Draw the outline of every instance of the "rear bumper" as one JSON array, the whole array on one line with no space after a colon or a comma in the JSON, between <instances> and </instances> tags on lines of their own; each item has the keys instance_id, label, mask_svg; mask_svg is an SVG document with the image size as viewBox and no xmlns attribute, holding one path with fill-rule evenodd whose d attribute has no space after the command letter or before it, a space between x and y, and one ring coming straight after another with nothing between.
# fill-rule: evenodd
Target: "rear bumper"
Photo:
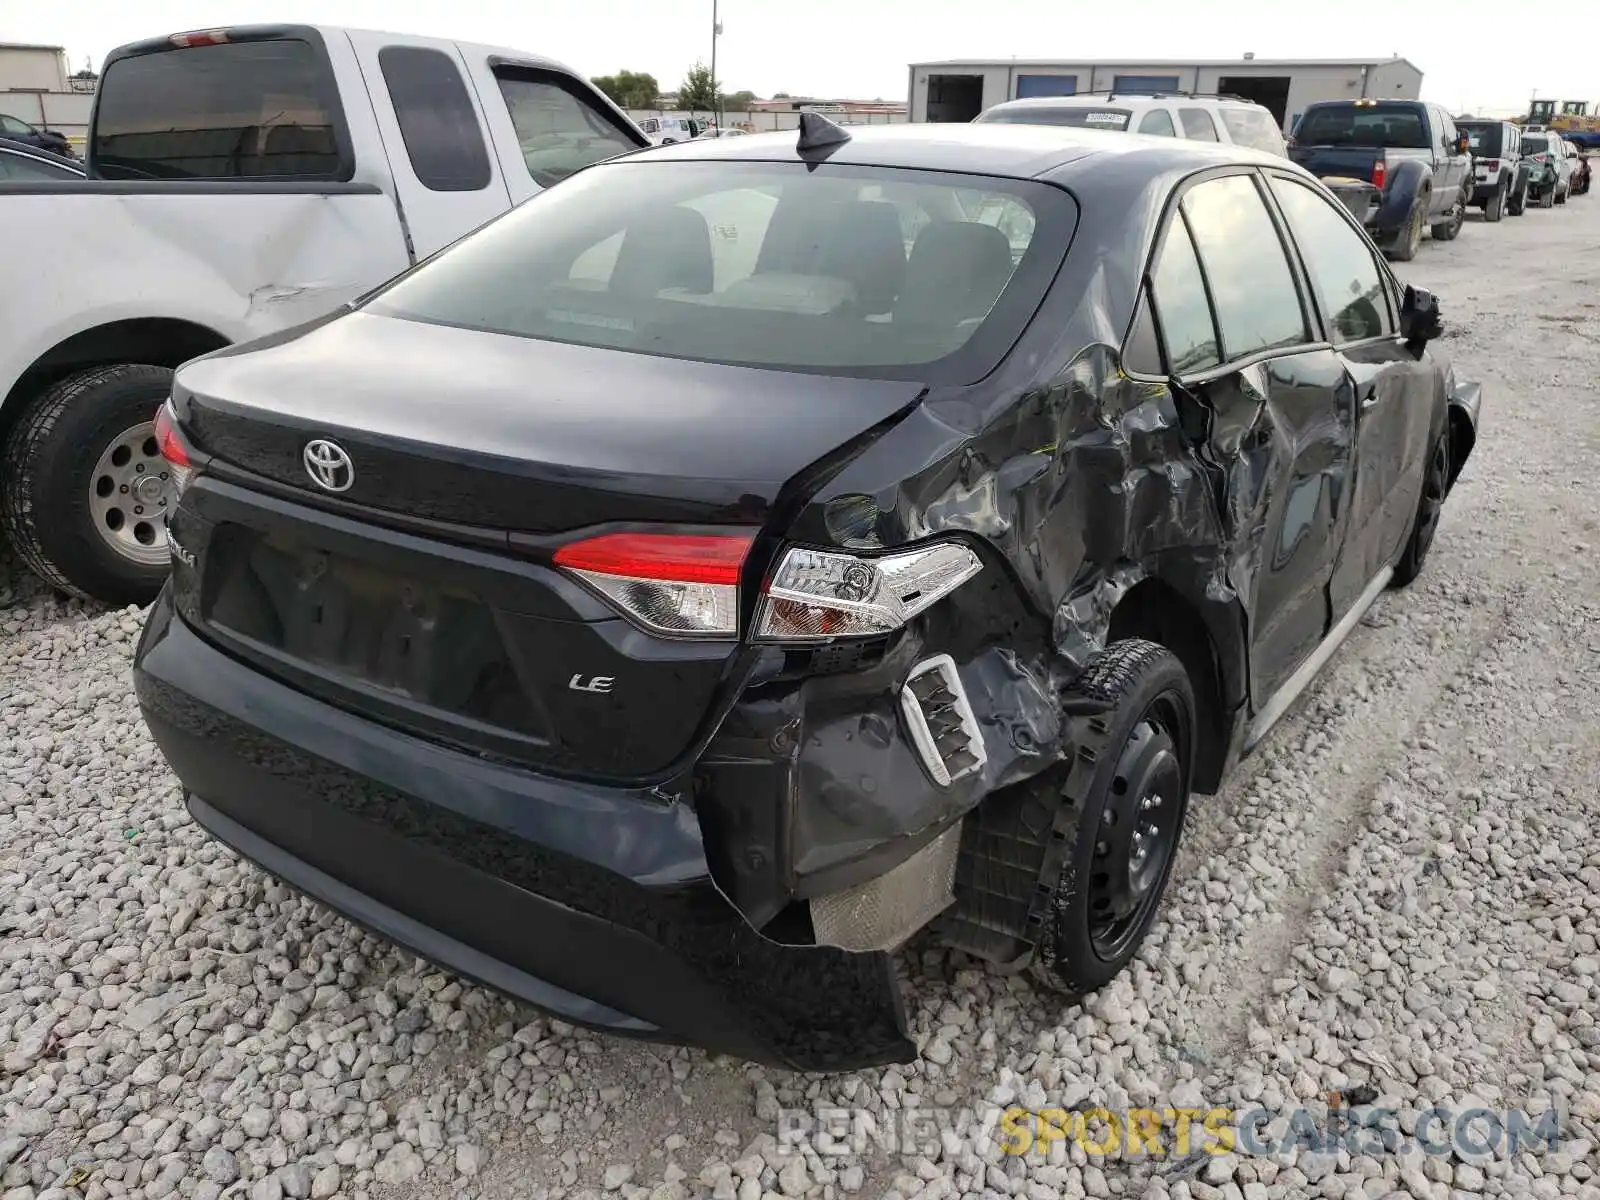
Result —
<instances>
[{"instance_id":1,"label":"rear bumper","mask_svg":"<svg viewBox=\"0 0 1600 1200\"><path fill-rule=\"evenodd\" d=\"M362 720L275 682L218 651L174 616L165 591L147 625L135 659L135 688L147 725L187 791L190 813L208 831L292 886L438 964L567 1020L625 1035L693 1044L756 1061L803 1070L834 1070L907 1061L915 1056L891 959L885 954L780 945L754 931L711 880L695 813L646 792L588 787L495 764Z\"/></svg>"}]
</instances>

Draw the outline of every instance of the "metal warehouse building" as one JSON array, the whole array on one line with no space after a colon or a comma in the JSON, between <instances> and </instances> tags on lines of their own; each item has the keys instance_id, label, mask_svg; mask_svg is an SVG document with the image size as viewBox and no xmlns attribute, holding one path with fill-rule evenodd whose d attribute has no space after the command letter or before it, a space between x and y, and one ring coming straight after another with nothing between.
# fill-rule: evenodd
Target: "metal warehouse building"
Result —
<instances>
[{"instance_id":1,"label":"metal warehouse building","mask_svg":"<svg viewBox=\"0 0 1600 1200\"><path fill-rule=\"evenodd\" d=\"M1017 98L1112 91L1226 93L1257 101L1273 112L1286 132L1311 102L1350 99L1418 99L1423 73L1405 58L1392 58L1357 61L1256 59L1249 56L1236 60L1142 62L1136 61L999 60L930 62L910 65L909 111L912 122L967 122L993 104Z\"/></svg>"}]
</instances>

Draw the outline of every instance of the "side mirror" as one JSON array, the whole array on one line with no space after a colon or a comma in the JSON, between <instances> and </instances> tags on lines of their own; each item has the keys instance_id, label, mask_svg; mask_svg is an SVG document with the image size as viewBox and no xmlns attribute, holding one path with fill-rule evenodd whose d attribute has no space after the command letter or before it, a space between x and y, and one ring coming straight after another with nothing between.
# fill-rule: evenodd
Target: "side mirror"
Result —
<instances>
[{"instance_id":1,"label":"side mirror","mask_svg":"<svg viewBox=\"0 0 1600 1200\"><path fill-rule=\"evenodd\" d=\"M1434 294L1424 289L1408 285L1405 290L1400 313L1400 334L1408 346L1418 350L1443 333L1437 298Z\"/></svg>"}]
</instances>

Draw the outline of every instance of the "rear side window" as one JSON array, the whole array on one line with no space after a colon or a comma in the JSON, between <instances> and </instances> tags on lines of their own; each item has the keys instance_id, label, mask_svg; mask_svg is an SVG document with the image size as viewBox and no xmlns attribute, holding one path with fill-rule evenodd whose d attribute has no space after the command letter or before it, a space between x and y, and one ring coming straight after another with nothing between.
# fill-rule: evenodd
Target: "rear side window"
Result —
<instances>
[{"instance_id":1,"label":"rear side window","mask_svg":"<svg viewBox=\"0 0 1600 1200\"><path fill-rule=\"evenodd\" d=\"M1215 124L1210 114L1203 109L1189 107L1180 109L1179 114L1184 130L1184 135L1187 139L1217 142L1219 139Z\"/></svg>"},{"instance_id":2,"label":"rear side window","mask_svg":"<svg viewBox=\"0 0 1600 1200\"><path fill-rule=\"evenodd\" d=\"M1269 182L1307 268L1334 342L1339 343L1381 336L1391 332L1383 278L1368 242L1353 229L1333 204L1309 187L1275 175Z\"/></svg>"},{"instance_id":3,"label":"rear side window","mask_svg":"<svg viewBox=\"0 0 1600 1200\"><path fill-rule=\"evenodd\" d=\"M574 81L552 73L499 66L494 72L530 176L540 187L548 187L590 164L639 148L639 139L623 129L615 116L605 111ZM663 127L652 117L644 130L654 134Z\"/></svg>"},{"instance_id":4,"label":"rear side window","mask_svg":"<svg viewBox=\"0 0 1600 1200\"><path fill-rule=\"evenodd\" d=\"M1286 147L1281 130L1269 113L1258 109L1238 107L1226 107L1219 110L1222 120L1233 142L1257 150L1286 157Z\"/></svg>"},{"instance_id":5,"label":"rear side window","mask_svg":"<svg viewBox=\"0 0 1600 1200\"><path fill-rule=\"evenodd\" d=\"M1302 119L1296 139L1301 146L1330 146L1349 145L1367 148L1407 149L1428 149L1430 145L1427 122L1421 105L1355 105L1331 104L1309 109Z\"/></svg>"},{"instance_id":6,"label":"rear side window","mask_svg":"<svg viewBox=\"0 0 1600 1200\"><path fill-rule=\"evenodd\" d=\"M1153 109L1142 118L1136 132L1149 135L1175 137L1176 130L1170 115L1163 109Z\"/></svg>"},{"instance_id":7,"label":"rear side window","mask_svg":"<svg viewBox=\"0 0 1600 1200\"><path fill-rule=\"evenodd\" d=\"M1088 128L1125 131L1129 128L1131 112L1126 109L1087 107L1088 106L1052 107L1027 105L1012 108L998 107L981 115L977 121L989 122Z\"/></svg>"},{"instance_id":8,"label":"rear side window","mask_svg":"<svg viewBox=\"0 0 1600 1200\"><path fill-rule=\"evenodd\" d=\"M1265 350L1290 347L1308 340L1303 310L1295 281L1278 232L1251 177L1230 176L1199 183L1186 194L1182 202L1214 302L1225 358L1230 361Z\"/></svg>"},{"instance_id":9,"label":"rear side window","mask_svg":"<svg viewBox=\"0 0 1600 1200\"><path fill-rule=\"evenodd\" d=\"M792 163L661 160L643 156L576 175L560 187L547 190L397 281L368 305L376 313L543 340L720 363L934 382L969 382L988 373L1021 335L1060 264L1076 228L1077 208L1067 192L1042 183L961 174Z\"/></svg>"},{"instance_id":10,"label":"rear side window","mask_svg":"<svg viewBox=\"0 0 1600 1200\"><path fill-rule=\"evenodd\" d=\"M1468 137L1470 149L1475 157L1497 158L1502 152L1502 126L1498 124L1488 125L1478 125L1464 124L1459 128Z\"/></svg>"},{"instance_id":11,"label":"rear side window","mask_svg":"<svg viewBox=\"0 0 1600 1200\"><path fill-rule=\"evenodd\" d=\"M319 49L301 39L277 39L158 51L115 60L100 79L90 153L100 177L112 179L262 179L347 180L354 166L341 150L342 116L331 71Z\"/></svg>"},{"instance_id":12,"label":"rear side window","mask_svg":"<svg viewBox=\"0 0 1600 1200\"><path fill-rule=\"evenodd\" d=\"M1169 369L1175 376L1198 372L1218 365L1222 359L1205 284L1185 220L1179 212L1172 220L1152 275L1156 312L1165 346ZM1132 351L1141 339L1136 338Z\"/></svg>"},{"instance_id":13,"label":"rear side window","mask_svg":"<svg viewBox=\"0 0 1600 1200\"><path fill-rule=\"evenodd\" d=\"M435 192L464 192L481 190L489 184L492 173L477 114L467 93L458 64L446 53L430 47L388 46L379 51L378 60L412 169L423 186Z\"/></svg>"}]
</instances>

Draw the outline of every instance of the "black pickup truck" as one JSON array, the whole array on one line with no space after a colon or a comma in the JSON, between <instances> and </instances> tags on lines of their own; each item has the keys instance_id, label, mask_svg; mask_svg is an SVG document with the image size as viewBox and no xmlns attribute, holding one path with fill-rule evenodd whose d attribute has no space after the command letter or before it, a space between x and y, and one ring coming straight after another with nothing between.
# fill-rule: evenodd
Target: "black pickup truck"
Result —
<instances>
[{"instance_id":1,"label":"black pickup truck","mask_svg":"<svg viewBox=\"0 0 1600 1200\"><path fill-rule=\"evenodd\" d=\"M1361 99L1310 104L1300 119L1290 149L1291 159L1331 184L1353 180L1373 186L1363 221L1372 237L1393 260L1408 261L1418 252L1424 227L1429 225L1436 240L1451 240L1461 231L1474 180L1469 143L1445 110L1430 102Z\"/></svg>"}]
</instances>

